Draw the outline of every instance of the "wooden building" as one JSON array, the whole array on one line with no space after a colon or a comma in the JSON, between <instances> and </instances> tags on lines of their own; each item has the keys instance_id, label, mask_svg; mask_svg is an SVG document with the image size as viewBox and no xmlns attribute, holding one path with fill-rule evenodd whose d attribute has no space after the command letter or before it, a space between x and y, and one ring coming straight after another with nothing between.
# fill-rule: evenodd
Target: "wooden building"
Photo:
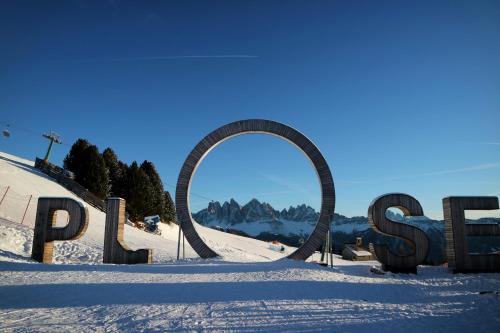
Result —
<instances>
[{"instance_id":1,"label":"wooden building","mask_svg":"<svg viewBox=\"0 0 500 333\"><path fill-rule=\"evenodd\" d=\"M345 246L342 252L342 258L346 260L359 261L364 261L371 260L373 259L372 255L367 249L363 248L362 240L361 236L356 239L356 243L352 244L345 244Z\"/></svg>"}]
</instances>

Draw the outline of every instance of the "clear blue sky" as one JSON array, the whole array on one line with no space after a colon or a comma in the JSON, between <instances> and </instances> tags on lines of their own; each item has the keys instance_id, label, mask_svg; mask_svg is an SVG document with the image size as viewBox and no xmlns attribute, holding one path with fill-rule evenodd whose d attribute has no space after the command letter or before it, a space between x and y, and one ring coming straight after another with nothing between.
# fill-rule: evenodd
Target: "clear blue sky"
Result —
<instances>
[{"instance_id":1,"label":"clear blue sky","mask_svg":"<svg viewBox=\"0 0 500 333\"><path fill-rule=\"evenodd\" d=\"M0 140L0 150L32 159L43 154L48 143L39 134L50 129L60 133L65 143L54 148L52 161L60 164L76 137L86 138L102 149L110 145L124 162L153 160L166 184L175 184L184 159L197 142L210 131L226 123L247 118L267 118L296 127L317 144L329 163L336 184L338 214L364 215L372 198L388 192L406 192L418 198L427 216L442 216L441 199L447 195L500 195L500 1L403 1L385 2L363 1L77 1L0 1L0 117L1 127L11 123L12 138ZM221 201L233 197L243 203L255 196L280 208L304 202L318 209L320 201L319 187L313 170L304 156L279 138L258 135L237 137L214 150L201 165L191 191ZM191 196L193 211L206 206L207 199Z\"/></svg>"}]
</instances>

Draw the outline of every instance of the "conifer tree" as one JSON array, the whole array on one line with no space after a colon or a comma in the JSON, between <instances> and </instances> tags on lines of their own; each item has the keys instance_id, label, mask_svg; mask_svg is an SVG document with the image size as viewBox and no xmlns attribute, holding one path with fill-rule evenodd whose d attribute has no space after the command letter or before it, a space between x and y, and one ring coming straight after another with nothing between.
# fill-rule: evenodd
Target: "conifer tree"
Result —
<instances>
[{"instance_id":1,"label":"conifer tree","mask_svg":"<svg viewBox=\"0 0 500 333\"><path fill-rule=\"evenodd\" d=\"M127 187L127 178L126 180L128 169L129 169L128 165L122 162L123 161L118 161L119 176L115 181L113 185L113 195L126 199Z\"/></svg>"},{"instance_id":2,"label":"conifer tree","mask_svg":"<svg viewBox=\"0 0 500 333\"><path fill-rule=\"evenodd\" d=\"M164 190L162 182L159 176L153 163L149 161L144 160L140 167L148 176L152 186L153 192L152 196L150 199L150 205L154 215L159 215L163 221L165 218L165 203Z\"/></svg>"},{"instance_id":3,"label":"conifer tree","mask_svg":"<svg viewBox=\"0 0 500 333\"><path fill-rule=\"evenodd\" d=\"M100 154L96 146L92 145L86 140L79 138L72 146L69 153L64 160L64 167L74 173L76 182L87 188L90 192L103 199L107 197L109 193L109 181L108 172L103 158Z\"/></svg>"},{"instance_id":4,"label":"conifer tree","mask_svg":"<svg viewBox=\"0 0 500 333\"><path fill-rule=\"evenodd\" d=\"M146 173L141 169L138 166L136 161L134 161L127 170L126 179L126 185L125 198L127 201L127 209L132 221L143 220L144 216L152 215L154 210L151 200L154 191L150 180Z\"/></svg>"},{"instance_id":5,"label":"conifer tree","mask_svg":"<svg viewBox=\"0 0 500 333\"><path fill-rule=\"evenodd\" d=\"M82 153L82 159L83 163L80 178L80 184L85 187L99 198L104 199L109 195L109 188L110 190L108 171L104 160L102 156L95 145L89 145Z\"/></svg>"},{"instance_id":6,"label":"conifer tree","mask_svg":"<svg viewBox=\"0 0 500 333\"><path fill-rule=\"evenodd\" d=\"M169 193L165 191L160 177L153 163L146 160L139 167L136 161L129 166L118 159L114 151L108 147L100 155L96 146L91 144L86 139L77 139L64 161L64 166L75 173L75 180L97 196L104 199L110 195L121 197L127 201L127 210L132 220L142 220L145 216L154 215L160 215L162 221L169 223L176 220L175 206Z\"/></svg>"},{"instance_id":7,"label":"conifer tree","mask_svg":"<svg viewBox=\"0 0 500 333\"><path fill-rule=\"evenodd\" d=\"M118 157L112 149L108 147L103 151L102 155L104 159L107 168L109 172L110 187L110 194L114 196L119 196L119 197L123 195L123 188L122 183L125 175L126 169L125 164L118 160Z\"/></svg>"},{"instance_id":8,"label":"conifer tree","mask_svg":"<svg viewBox=\"0 0 500 333\"><path fill-rule=\"evenodd\" d=\"M173 201L168 191L164 191L165 205L165 216L163 220L163 221L168 223L177 221L176 219L176 215L175 206Z\"/></svg>"},{"instance_id":9,"label":"conifer tree","mask_svg":"<svg viewBox=\"0 0 500 333\"><path fill-rule=\"evenodd\" d=\"M80 182L83 171L85 167L85 163L83 159L83 151L91 145L86 139L78 138L72 146L69 153L67 155L64 160L64 168L73 172L75 176L75 181Z\"/></svg>"}]
</instances>

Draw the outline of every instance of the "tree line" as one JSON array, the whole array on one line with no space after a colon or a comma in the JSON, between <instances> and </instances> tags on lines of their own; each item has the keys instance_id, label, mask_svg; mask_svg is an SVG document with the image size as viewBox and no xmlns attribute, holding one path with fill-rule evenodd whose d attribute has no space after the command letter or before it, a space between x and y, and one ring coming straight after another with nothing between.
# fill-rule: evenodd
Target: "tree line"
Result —
<instances>
[{"instance_id":1,"label":"tree line","mask_svg":"<svg viewBox=\"0 0 500 333\"><path fill-rule=\"evenodd\" d=\"M163 184L152 162L145 160L139 165L135 160L129 165L119 160L114 151L108 147L100 154L97 147L86 140L79 138L72 146L64 161L64 168L73 172L75 177L75 181L82 185L99 198L104 199L111 196L124 198L126 202L126 209L132 221L143 220L144 216L159 215L164 222L170 222L175 220L175 208L169 192L164 190Z\"/></svg>"}]
</instances>

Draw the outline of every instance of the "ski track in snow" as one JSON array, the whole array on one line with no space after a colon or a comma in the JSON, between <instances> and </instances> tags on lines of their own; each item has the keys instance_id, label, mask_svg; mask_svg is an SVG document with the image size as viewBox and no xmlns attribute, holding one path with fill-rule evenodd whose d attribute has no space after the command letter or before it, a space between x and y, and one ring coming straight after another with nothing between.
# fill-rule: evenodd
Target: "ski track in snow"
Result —
<instances>
[{"instance_id":1,"label":"ski track in snow","mask_svg":"<svg viewBox=\"0 0 500 333\"><path fill-rule=\"evenodd\" d=\"M334 268L320 266L313 263L288 260L268 261L280 259L283 254L270 250L267 243L199 227L200 236L225 259L202 260L198 258L186 241L187 260L176 261L177 226L162 225L162 236L153 235L125 226L125 241L134 248L154 248L154 265L102 265L104 214L89 207L90 221L87 233L79 240L55 243L54 264L39 264L30 259L33 234L34 213L30 212L25 226L7 220L17 214L1 205L0 210L0 252L0 332L142 332L185 331L227 331L376 332L396 331L419 332L425 331L500 332L500 274L451 274L443 267L419 266L418 275L393 274L375 275L369 271L378 262L345 262L336 256ZM15 157L3 154L8 160L0 159L0 186L10 186L21 194L75 196L52 181L30 169L28 161L22 161L22 167L13 162ZM287 248L285 255L292 252L294 248Z\"/></svg>"}]
</instances>

